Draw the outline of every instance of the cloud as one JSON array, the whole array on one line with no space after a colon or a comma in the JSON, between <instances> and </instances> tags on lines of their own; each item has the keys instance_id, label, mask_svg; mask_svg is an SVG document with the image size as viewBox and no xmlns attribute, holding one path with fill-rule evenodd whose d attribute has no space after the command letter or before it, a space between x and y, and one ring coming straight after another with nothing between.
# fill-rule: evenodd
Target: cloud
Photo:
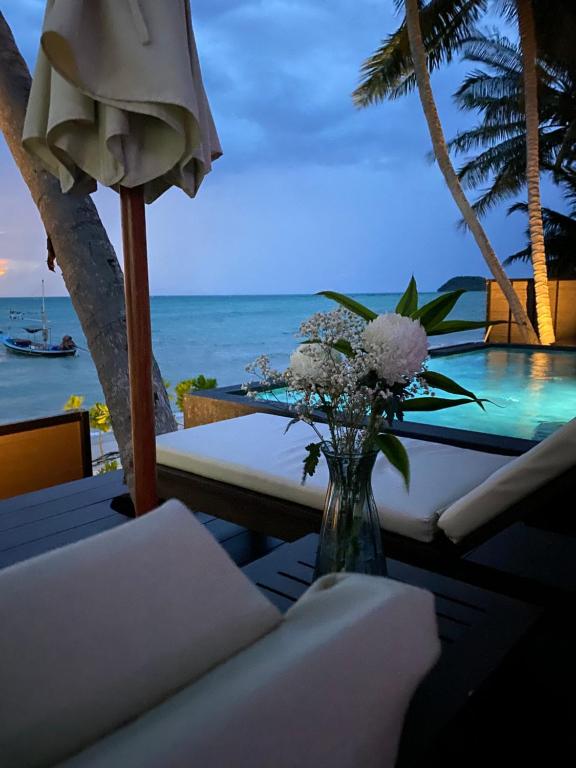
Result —
<instances>
[{"instance_id":1,"label":"cloud","mask_svg":"<svg viewBox=\"0 0 576 768\"><path fill-rule=\"evenodd\" d=\"M257 166L285 168L312 164L348 166L369 161L391 163L411 160L411 145L421 137L421 132L408 117L407 102L393 105L386 121L379 110L357 111L352 104L351 93L357 83L360 64L375 47L393 20L389 8L372 0L352 0L310 1L268 0L264 2L218 2L215 8L207 2L196 2L197 34L206 85L225 152L221 165L222 172Z\"/></svg>"},{"instance_id":2,"label":"cloud","mask_svg":"<svg viewBox=\"0 0 576 768\"><path fill-rule=\"evenodd\" d=\"M6 259L0 259L0 277L2 277L7 274L8 269L9 261Z\"/></svg>"},{"instance_id":3,"label":"cloud","mask_svg":"<svg viewBox=\"0 0 576 768\"><path fill-rule=\"evenodd\" d=\"M205 83L224 151L194 202L178 191L170 191L148 212L151 288L156 293L304 292L329 286L341 290L394 290L403 287L413 271L423 286L433 288L452 274L482 272L483 266L473 241L455 229L458 213L437 170L425 161L431 144L416 96L361 111L354 108L350 95L358 83L360 64L398 23L390 4L377 0L192 0L193 19ZM0 229L10 230L2 240L2 252L10 256L10 268L1 283L3 295L34 293L41 278L46 278L48 291L59 294L65 290L60 274L46 273L45 237L37 212L7 153L0 148ZM44 6L43 0L5 0L1 7L31 68L36 56ZM456 66L433 74L433 86L448 137L464 124L450 100L464 69ZM487 222L498 252L505 256L521 247L523 223L504 218ZM106 189L94 196L108 231L120 254L118 198Z\"/></svg>"}]
</instances>

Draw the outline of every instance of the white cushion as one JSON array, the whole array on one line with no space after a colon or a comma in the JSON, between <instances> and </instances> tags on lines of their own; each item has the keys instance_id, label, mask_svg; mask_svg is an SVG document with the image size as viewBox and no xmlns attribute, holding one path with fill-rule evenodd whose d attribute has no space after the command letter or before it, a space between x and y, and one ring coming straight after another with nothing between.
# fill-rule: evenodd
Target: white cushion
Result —
<instances>
[{"instance_id":1,"label":"white cushion","mask_svg":"<svg viewBox=\"0 0 576 768\"><path fill-rule=\"evenodd\" d=\"M296 424L284 435L289 418L259 413L162 435L157 438L157 459L160 464L322 510L328 481L328 472L325 460L321 460L314 476L301 483L305 445L319 440L309 426L303 423ZM378 457L373 475L373 488L382 528L421 541L431 541L435 535L439 514L455 500L483 481L497 469L511 462L510 457L490 454L420 440L402 439L409 454L411 466L411 492L406 492L402 478L383 456ZM318 425L320 431L326 434L326 426Z\"/></svg>"},{"instance_id":2,"label":"white cushion","mask_svg":"<svg viewBox=\"0 0 576 768\"><path fill-rule=\"evenodd\" d=\"M573 419L530 450L491 475L482 483L478 485L447 508L440 518L438 524L450 539L456 542L491 520L517 502L572 467L576 467L576 419Z\"/></svg>"},{"instance_id":3,"label":"white cushion","mask_svg":"<svg viewBox=\"0 0 576 768\"><path fill-rule=\"evenodd\" d=\"M338 768L393 768L404 715L415 688L437 658L439 649L432 594L387 579L347 574L321 578L288 612L283 623L274 631L164 703L66 763L66 768L167 768L304 768L311 766Z\"/></svg>"},{"instance_id":4,"label":"white cushion","mask_svg":"<svg viewBox=\"0 0 576 768\"><path fill-rule=\"evenodd\" d=\"M207 531L182 504L173 500L154 512L99 535L8 568L0 573L0 765L13 768L51 765L143 712L274 628L281 620L280 614L243 575Z\"/></svg>"}]
</instances>

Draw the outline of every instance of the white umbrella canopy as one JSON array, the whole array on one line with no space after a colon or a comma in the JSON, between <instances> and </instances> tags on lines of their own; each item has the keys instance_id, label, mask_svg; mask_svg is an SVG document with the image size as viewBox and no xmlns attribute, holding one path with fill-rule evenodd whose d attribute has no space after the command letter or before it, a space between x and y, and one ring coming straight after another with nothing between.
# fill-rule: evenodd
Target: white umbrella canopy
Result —
<instances>
[{"instance_id":1,"label":"white umbrella canopy","mask_svg":"<svg viewBox=\"0 0 576 768\"><path fill-rule=\"evenodd\" d=\"M181 187L190 197L195 195L213 160L222 154L203 84L187 0L48 0L38 58L24 127L23 142L25 148L42 160L47 169L60 179L62 191L94 192L97 182L113 188L144 186L145 202L152 202L171 186Z\"/></svg>"},{"instance_id":2,"label":"white umbrella canopy","mask_svg":"<svg viewBox=\"0 0 576 768\"><path fill-rule=\"evenodd\" d=\"M203 84L187 0L48 0L23 134L23 146L59 179L63 192L93 192L98 182L121 192L134 463L135 504L137 515L149 510L156 504L155 474L154 415L151 368L151 342L144 202L152 202L174 185L194 197L213 160L222 154Z\"/></svg>"}]
</instances>

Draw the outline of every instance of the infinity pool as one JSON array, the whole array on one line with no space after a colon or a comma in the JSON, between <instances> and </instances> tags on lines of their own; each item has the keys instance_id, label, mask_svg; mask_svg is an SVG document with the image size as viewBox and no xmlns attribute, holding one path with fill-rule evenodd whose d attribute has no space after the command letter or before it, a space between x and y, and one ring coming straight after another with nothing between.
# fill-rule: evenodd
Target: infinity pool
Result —
<instances>
[{"instance_id":1,"label":"infinity pool","mask_svg":"<svg viewBox=\"0 0 576 768\"><path fill-rule=\"evenodd\" d=\"M537 351L515 348L503 348L497 347L435 357L429 363L429 369L445 374L480 397L489 399L484 413L477 405L471 404L433 413L409 414L409 421L535 440L541 440L560 426L576 416L576 351ZM287 403L286 390L259 393L259 399L280 399Z\"/></svg>"}]
</instances>

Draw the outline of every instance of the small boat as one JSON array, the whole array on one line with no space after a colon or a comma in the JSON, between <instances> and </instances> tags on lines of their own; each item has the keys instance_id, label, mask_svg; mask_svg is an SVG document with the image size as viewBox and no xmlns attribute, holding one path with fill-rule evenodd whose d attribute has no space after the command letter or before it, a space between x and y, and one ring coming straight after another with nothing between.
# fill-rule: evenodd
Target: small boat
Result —
<instances>
[{"instance_id":1,"label":"small boat","mask_svg":"<svg viewBox=\"0 0 576 768\"><path fill-rule=\"evenodd\" d=\"M10 352L32 356L57 357L70 357L76 355L76 348L64 349L59 345L52 345L43 342L39 343L32 340L24 338L5 337L1 340L3 344Z\"/></svg>"},{"instance_id":2,"label":"small boat","mask_svg":"<svg viewBox=\"0 0 576 768\"><path fill-rule=\"evenodd\" d=\"M29 356L56 357L70 357L76 355L77 347L71 336L65 334L60 344L53 344L51 340L51 331L46 312L44 290L44 281L42 281L42 296L41 311L39 317L32 317L15 310L9 310L10 320L25 323L22 327L29 337L5 336L1 339L5 348L11 352ZM37 337L41 333L41 338Z\"/></svg>"}]
</instances>

